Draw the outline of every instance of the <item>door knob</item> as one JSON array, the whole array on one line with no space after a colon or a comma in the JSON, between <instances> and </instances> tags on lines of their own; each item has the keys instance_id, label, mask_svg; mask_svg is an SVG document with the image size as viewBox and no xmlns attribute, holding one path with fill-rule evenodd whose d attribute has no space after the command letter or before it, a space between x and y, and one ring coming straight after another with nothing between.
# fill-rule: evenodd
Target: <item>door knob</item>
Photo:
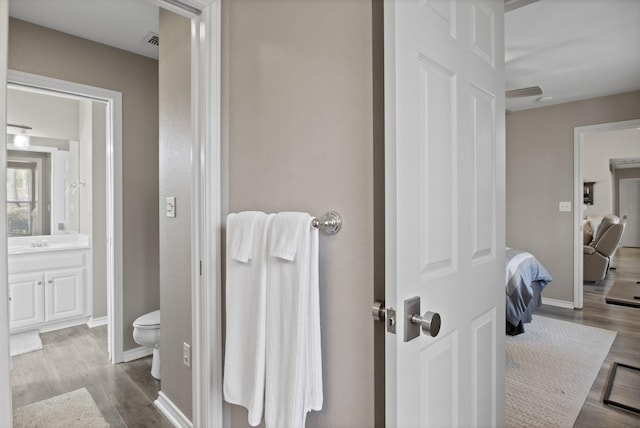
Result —
<instances>
[{"instance_id":1,"label":"door knob","mask_svg":"<svg viewBox=\"0 0 640 428\"><path fill-rule=\"evenodd\" d=\"M441 324L440 314L428 311L421 317L419 314L413 314L411 317L411 321L412 323L420 325L422 330L423 334L433 337L437 336L440 330Z\"/></svg>"},{"instance_id":2,"label":"door knob","mask_svg":"<svg viewBox=\"0 0 640 428\"><path fill-rule=\"evenodd\" d=\"M385 308L385 302L379 300L374 303L372 307L372 316L375 321L383 322L386 324L386 328L387 332L395 334L396 332L396 314L394 308Z\"/></svg>"},{"instance_id":3,"label":"door knob","mask_svg":"<svg viewBox=\"0 0 640 428\"><path fill-rule=\"evenodd\" d=\"M438 335L441 325L441 319L439 314L429 311L420 316L420 297L416 297L410 298L404 301L404 311L405 315L404 330L404 342L407 342L420 336L420 329L426 336L434 337Z\"/></svg>"},{"instance_id":4,"label":"door knob","mask_svg":"<svg viewBox=\"0 0 640 428\"><path fill-rule=\"evenodd\" d=\"M384 306L384 301L377 300L374 304L372 308L372 316L375 321L384 322L386 318L386 310Z\"/></svg>"}]
</instances>

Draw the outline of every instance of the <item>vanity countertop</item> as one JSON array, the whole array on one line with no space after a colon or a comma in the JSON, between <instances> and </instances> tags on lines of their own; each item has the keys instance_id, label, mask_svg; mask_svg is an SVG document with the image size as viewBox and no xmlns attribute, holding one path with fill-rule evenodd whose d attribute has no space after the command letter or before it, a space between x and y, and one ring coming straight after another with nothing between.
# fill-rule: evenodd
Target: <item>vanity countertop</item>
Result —
<instances>
[{"instance_id":1,"label":"vanity countertop","mask_svg":"<svg viewBox=\"0 0 640 428\"><path fill-rule=\"evenodd\" d=\"M84 249L91 249L88 235L76 234L73 235L57 235L33 237L29 237L9 238L8 253L10 255L36 253L49 252L66 251Z\"/></svg>"}]
</instances>

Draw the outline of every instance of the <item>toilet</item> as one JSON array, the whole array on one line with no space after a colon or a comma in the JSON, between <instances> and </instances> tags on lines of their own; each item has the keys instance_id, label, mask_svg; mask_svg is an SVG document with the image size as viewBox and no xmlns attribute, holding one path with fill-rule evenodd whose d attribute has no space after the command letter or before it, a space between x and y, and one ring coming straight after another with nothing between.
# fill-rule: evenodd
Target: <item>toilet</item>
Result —
<instances>
[{"instance_id":1,"label":"toilet","mask_svg":"<svg viewBox=\"0 0 640 428\"><path fill-rule=\"evenodd\" d=\"M155 379L160 379L160 355L159 351L160 341L160 310L157 310L138 317L133 323L133 338L136 343L140 345L153 348L153 352L151 374Z\"/></svg>"}]
</instances>

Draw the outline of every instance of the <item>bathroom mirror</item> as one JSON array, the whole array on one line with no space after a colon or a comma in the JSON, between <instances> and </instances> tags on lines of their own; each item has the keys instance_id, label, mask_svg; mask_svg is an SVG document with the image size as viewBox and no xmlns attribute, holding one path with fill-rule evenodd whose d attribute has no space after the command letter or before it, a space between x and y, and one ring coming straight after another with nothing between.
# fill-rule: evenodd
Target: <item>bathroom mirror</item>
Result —
<instances>
[{"instance_id":1,"label":"bathroom mirror","mask_svg":"<svg viewBox=\"0 0 640 428\"><path fill-rule=\"evenodd\" d=\"M86 130L91 125L83 122L91 120L91 101L82 101L63 94L15 85L8 85L7 108L7 230L9 237L43 236L60 234L81 233L83 205L90 204L90 192L85 191L89 180L82 177L91 177L91 161L82 162L83 139L88 139ZM87 148L90 157L90 140Z\"/></svg>"},{"instance_id":2,"label":"bathroom mirror","mask_svg":"<svg viewBox=\"0 0 640 428\"><path fill-rule=\"evenodd\" d=\"M7 224L9 237L50 235L54 234L79 233L79 209L82 184L78 177L78 142L43 138L32 138L29 147L18 147L14 144L9 144L7 152ZM10 134L8 140L13 140Z\"/></svg>"}]
</instances>

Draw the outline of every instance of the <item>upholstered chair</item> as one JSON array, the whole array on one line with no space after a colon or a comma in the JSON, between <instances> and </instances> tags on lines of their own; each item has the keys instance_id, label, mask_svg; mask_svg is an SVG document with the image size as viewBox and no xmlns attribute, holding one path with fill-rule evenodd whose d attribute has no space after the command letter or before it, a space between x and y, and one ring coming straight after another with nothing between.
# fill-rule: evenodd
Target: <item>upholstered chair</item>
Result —
<instances>
[{"instance_id":1,"label":"upholstered chair","mask_svg":"<svg viewBox=\"0 0 640 428\"><path fill-rule=\"evenodd\" d=\"M625 225L619 221L618 217L612 214L605 216L595 232L593 239L589 244L583 246L583 267L584 271L583 280L593 282L603 280L607 275L610 265L611 259L620 241Z\"/></svg>"}]
</instances>

